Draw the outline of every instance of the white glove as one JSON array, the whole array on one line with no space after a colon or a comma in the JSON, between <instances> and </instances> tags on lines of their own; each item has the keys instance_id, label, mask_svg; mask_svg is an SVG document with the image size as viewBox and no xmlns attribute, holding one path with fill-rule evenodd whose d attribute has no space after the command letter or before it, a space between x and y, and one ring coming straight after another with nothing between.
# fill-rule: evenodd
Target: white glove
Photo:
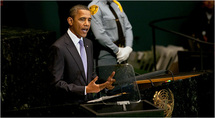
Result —
<instances>
[{"instance_id":1,"label":"white glove","mask_svg":"<svg viewBox=\"0 0 215 118\"><path fill-rule=\"evenodd\" d=\"M117 59L118 60L118 57L121 56L123 51L122 51L124 48L119 47L119 51L116 53ZM117 62L118 62L119 61L117 61Z\"/></svg>"},{"instance_id":2,"label":"white glove","mask_svg":"<svg viewBox=\"0 0 215 118\"><path fill-rule=\"evenodd\" d=\"M117 56L117 60L118 58L117 62L121 63L122 62L128 59L128 58L130 54L133 50L131 47L127 46L124 48L120 48L119 46L119 50L117 54L116 53Z\"/></svg>"}]
</instances>

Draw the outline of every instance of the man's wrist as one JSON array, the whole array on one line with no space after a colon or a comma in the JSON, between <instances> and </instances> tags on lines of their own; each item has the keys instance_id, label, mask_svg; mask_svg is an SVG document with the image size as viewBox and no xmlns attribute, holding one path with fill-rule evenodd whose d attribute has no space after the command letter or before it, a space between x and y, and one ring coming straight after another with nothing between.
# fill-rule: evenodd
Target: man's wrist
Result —
<instances>
[{"instance_id":1,"label":"man's wrist","mask_svg":"<svg viewBox=\"0 0 215 118\"><path fill-rule=\"evenodd\" d=\"M84 95L88 95L87 94L86 90L87 86L85 86L84 93Z\"/></svg>"},{"instance_id":2,"label":"man's wrist","mask_svg":"<svg viewBox=\"0 0 215 118\"><path fill-rule=\"evenodd\" d=\"M120 50L119 49L118 47L114 52L116 54L118 54Z\"/></svg>"}]
</instances>

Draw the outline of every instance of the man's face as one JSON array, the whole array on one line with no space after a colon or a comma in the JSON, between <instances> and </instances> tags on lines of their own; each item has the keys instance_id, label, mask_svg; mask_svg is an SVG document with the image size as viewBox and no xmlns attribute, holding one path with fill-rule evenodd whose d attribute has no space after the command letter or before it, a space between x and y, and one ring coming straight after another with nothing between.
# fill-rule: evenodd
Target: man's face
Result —
<instances>
[{"instance_id":1,"label":"man's face","mask_svg":"<svg viewBox=\"0 0 215 118\"><path fill-rule=\"evenodd\" d=\"M88 32L90 28L91 20L91 15L89 10L79 10L75 16L74 19L70 18L71 22L72 23L69 23L71 27L70 26L70 30L79 38L84 37L86 37Z\"/></svg>"}]
</instances>

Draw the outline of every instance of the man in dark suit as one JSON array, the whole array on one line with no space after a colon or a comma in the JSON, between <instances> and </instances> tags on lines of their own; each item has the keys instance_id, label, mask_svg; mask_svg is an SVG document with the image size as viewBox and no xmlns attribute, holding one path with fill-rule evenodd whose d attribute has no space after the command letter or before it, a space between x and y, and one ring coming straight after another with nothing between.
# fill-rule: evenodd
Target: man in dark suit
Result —
<instances>
[{"instance_id":1,"label":"man in dark suit","mask_svg":"<svg viewBox=\"0 0 215 118\"><path fill-rule=\"evenodd\" d=\"M214 1L212 0L201 0L203 1L198 1L197 3L199 2L199 6L194 9L189 16L187 20L182 26L182 33L184 33L202 41L210 43L214 43ZM214 44L210 45L202 43L198 43L190 40L189 39L187 44L185 43L184 47L192 51L201 51L199 50L203 49L203 51L208 52L208 51L213 52L214 50Z\"/></svg>"},{"instance_id":2,"label":"man in dark suit","mask_svg":"<svg viewBox=\"0 0 215 118\"><path fill-rule=\"evenodd\" d=\"M68 31L53 44L50 49L49 59L50 59L49 69L51 73L51 83L54 87L56 91L54 99L59 103L82 103L92 99L92 93L97 93L105 88L109 89L113 89L112 83L116 80L112 78L115 74L115 71L111 74L105 83L99 84L94 83L98 80L98 76L93 72L93 47L92 43L89 39L85 38L90 28L91 20L91 15L89 10L86 6L82 5L76 5L70 9L70 15L67 19L69 26ZM82 44L79 42L83 41L85 50L86 51L82 53L81 49ZM83 54L87 57L85 61L82 62L82 55Z\"/></svg>"}]
</instances>

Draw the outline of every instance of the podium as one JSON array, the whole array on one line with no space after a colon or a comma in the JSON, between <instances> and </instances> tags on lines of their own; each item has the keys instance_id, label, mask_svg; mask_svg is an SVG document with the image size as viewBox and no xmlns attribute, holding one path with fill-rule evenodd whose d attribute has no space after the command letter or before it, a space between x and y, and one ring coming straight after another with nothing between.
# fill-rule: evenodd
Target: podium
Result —
<instances>
[{"instance_id":1,"label":"podium","mask_svg":"<svg viewBox=\"0 0 215 118\"><path fill-rule=\"evenodd\" d=\"M148 101L152 103L155 101L151 98L153 98L156 92L164 89L168 90L169 89L171 90L174 96L174 109L172 113L172 117L214 117L214 72L206 71L203 71L199 72L183 72L175 74L174 75L174 82L171 75L164 75L150 78L151 81L147 80L141 80L137 81L138 85L141 95L141 97ZM152 81L154 85L153 87L152 85ZM168 81L171 80L170 82Z\"/></svg>"},{"instance_id":2,"label":"podium","mask_svg":"<svg viewBox=\"0 0 215 118\"><path fill-rule=\"evenodd\" d=\"M116 87L112 90L105 90L96 95L94 100L88 101L88 103L86 104L81 104L80 106L85 112L87 116L121 116L121 117L126 116L150 117L158 117L156 116L163 117L164 115L164 110L157 107L148 101L146 100L141 100L138 85L137 85L135 76L134 71L132 66L128 64L118 64L120 65L101 66L96 68L96 71L99 77L100 82L103 83L114 70L116 73L114 77L114 79L117 81L112 85Z\"/></svg>"},{"instance_id":3,"label":"podium","mask_svg":"<svg viewBox=\"0 0 215 118\"><path fill-rule=\"evenodd\" d=\"M105 104L101 103L91 104L82 104L81 106L85 112L87 116L91 116L91 117L95 116L102 117L138 117L163 117L164 115L164 110L157 107L148 101L146 100L141 100L140 102L136 103L132 103L125 106L126 107L124 110L123 106L124 107L123 105Z\"/></svg>"}]
</instances>

